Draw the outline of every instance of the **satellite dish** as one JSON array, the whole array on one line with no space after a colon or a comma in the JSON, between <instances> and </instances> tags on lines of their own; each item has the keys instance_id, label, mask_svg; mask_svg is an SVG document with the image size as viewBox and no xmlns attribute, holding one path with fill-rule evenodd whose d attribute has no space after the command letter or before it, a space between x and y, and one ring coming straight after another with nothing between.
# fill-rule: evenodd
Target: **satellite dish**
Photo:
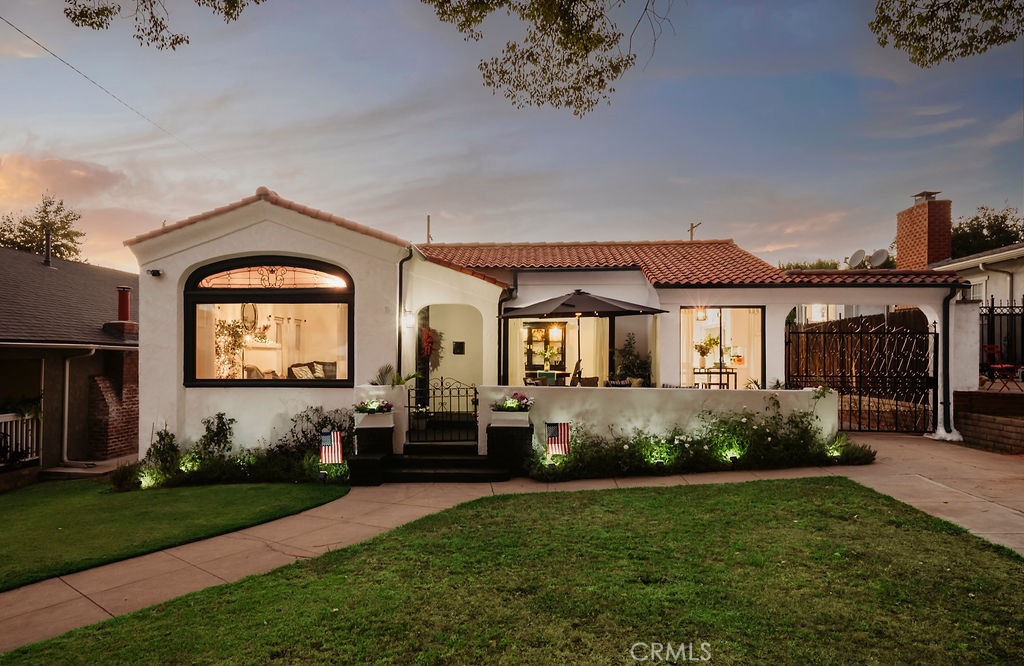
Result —
<instances>
[{"instance_id":1,"label":"satellite dish","mask_svg":"<svg viewBox=\"0 0 1024 666\"><path fill-rule=\"evenodd\" d=\"M888 260L889 254L886 249L879 249L874 252L869 259L870 267L876 268L880 266Z\"/></svg>"},{"instance_id":2,"label":"satellite dish","mask_svg":"<svg viewBox=\"0 0 1024 666\"><path fill-rule=\"evenodd\" d=\"M862 263L864 259L866 254L864 250L858 250L848 259L848 266L852 269L858 267Z\"/></svg>"}]
</instances>

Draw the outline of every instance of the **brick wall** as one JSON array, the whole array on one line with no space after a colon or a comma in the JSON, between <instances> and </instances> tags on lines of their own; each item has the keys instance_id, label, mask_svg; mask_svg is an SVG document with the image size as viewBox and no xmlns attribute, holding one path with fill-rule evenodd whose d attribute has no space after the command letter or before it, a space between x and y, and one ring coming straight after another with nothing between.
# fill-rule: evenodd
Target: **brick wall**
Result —
<instances>
[{"instance_id":1,"label":"brick wall","mask_svg":"<svg viewBox=\"0 0 1024 666\"><path fill-rule=\"evenodd\" d=\"M954 392L954 426L964 438L965 443L978 448L1006 453L1024 454L1024 394L998 394L990 392L959 392Z\"/></svg>"},{"instance_id":2,"label":"brick wall","mask_svg":"<svg viewBox=\"0 0 1024 666\"><path fill-rule=\"evenodd\" d=\"M99 460L114 458L138 452L138 352L115 353L120 355L119 362L109 364L115 368L106 375L90 377L88 425L90 456Z\"/></svg>"},{"instance_id":3,"label":"brick wall","mask_svg":"<svg viewBox=\"0 0 1024 666\"><path fill-rule=\"evenodd\" d=\"M927 200L919 202L897 214L896 261L898 269L923 269L934 263L951 257L951 237L952 215L951 200Z\"/></svg>"}]
</instances>

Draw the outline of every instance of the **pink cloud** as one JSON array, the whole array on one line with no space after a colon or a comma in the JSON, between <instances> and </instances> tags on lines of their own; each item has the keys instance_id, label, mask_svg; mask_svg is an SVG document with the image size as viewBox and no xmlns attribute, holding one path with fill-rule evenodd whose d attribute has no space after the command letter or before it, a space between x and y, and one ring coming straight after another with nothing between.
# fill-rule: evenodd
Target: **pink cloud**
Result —
<instances>
[{"instance_id":1,"label":"pink cloud","mask_svg":"<svg viewBox=\"0 0 1024 666\"><path fill-rule=\"evenodd\" d=\"M37 202L42 194L48 191L61 198L77 202L111 190L126 180L125 174L111 169L101 164L54 157L44 157L21 153L0 154L0 210L12 210L32 205Z\"/></svg>"}]
</instances>

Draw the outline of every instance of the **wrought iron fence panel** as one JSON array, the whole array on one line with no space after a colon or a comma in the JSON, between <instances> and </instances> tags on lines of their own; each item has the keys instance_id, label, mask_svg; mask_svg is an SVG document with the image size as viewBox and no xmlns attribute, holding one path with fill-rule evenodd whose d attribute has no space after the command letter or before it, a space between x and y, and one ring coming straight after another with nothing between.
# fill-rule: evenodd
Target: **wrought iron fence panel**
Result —
<instances>
[{"instance_id":1,"label":"wrought iron fence panel","mask_svg":"<svg viewBox=\"0 0 1024 666\"><path fill-rule=\"evenodd\" d=\"M815 326L812 330L792 328L787 331L786 350L786 387L794 389L826 385L839 393L839 426L841 430L919 432L934 429L936 420L937 354L937 333L892 328L872 318L828 322L834 326Z\"/></svg>"},{"instance_id":2,"label":"wrought iron fence panel","mask_svg":"<svg viewBox=\"0 0 1024 666\"><path fill-rule=\"evenodd\" d=\"M407 434L407 442L475 442L477 438L477 420L478 394L476 386L464 383L457 380L442 377L423 382L409 389L409 430Z\"/></svg>"},{"instance_id":3,"label":"wrought iron fence panel","mask_svg":"<svg viewBox=\"0 0 1024 666\"><path fill-rule=\"evenodd\" d=\"M1024 304L1011 303L996 305L994 299L979 308L980 340L982 346L979 349L979 365L982 372L986 372L989 361L984 351L984 345L997 345L1000 349L1002 362L1017 365L1024 365Z\"/></svg>"}]
</instances>

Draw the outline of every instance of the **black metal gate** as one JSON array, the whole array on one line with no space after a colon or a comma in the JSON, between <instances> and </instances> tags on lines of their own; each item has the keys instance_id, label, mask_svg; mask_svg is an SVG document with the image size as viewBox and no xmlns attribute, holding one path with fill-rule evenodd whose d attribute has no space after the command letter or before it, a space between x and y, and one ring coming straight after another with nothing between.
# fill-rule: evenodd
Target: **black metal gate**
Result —
<instances>
[{"instance_id":1,"label":"black metal gate","mask_svg":"<svg viewBox=\"0 0 1024 666\"><path fill-rule=\"evenodd\" d=\"M406 442L461 443L475 443L477 439L477 418L478 396L477 387L453 379L437 378L426 382L418 381L416 386L409 389L409 429Z\"/></svg>"},{"instance_id":2,"label":"black metal gate","mask_svg":"<svg viewBox=\"0 0 1024 666\"><path fill-rule=\"evenodd\" d=\"M1024 365L1024 305L1013 302L997 305L993 297L988 305L984 305L979 308L980 330L981 345L995 345L999 347L1002 362L1017 365ZM984 354L983 350L979 348L980 358L979 364L986 368L991 359Z\"/></svg>"},{"instance_id":3,"label":"black metal gate","mask_svg":"<svg viewBox=\"0 0 1024 666\"><path fill-rule=\"evenodd\" d=\"M824 385L837 391L839 399L839 429L851 431L929 432L935 430L937 417L938 333L891 328L884 324L877 326L854 319L848 319L811 330L788 329L786 344L786 388L796 389Z\"/></svg>"}]
</instances>

